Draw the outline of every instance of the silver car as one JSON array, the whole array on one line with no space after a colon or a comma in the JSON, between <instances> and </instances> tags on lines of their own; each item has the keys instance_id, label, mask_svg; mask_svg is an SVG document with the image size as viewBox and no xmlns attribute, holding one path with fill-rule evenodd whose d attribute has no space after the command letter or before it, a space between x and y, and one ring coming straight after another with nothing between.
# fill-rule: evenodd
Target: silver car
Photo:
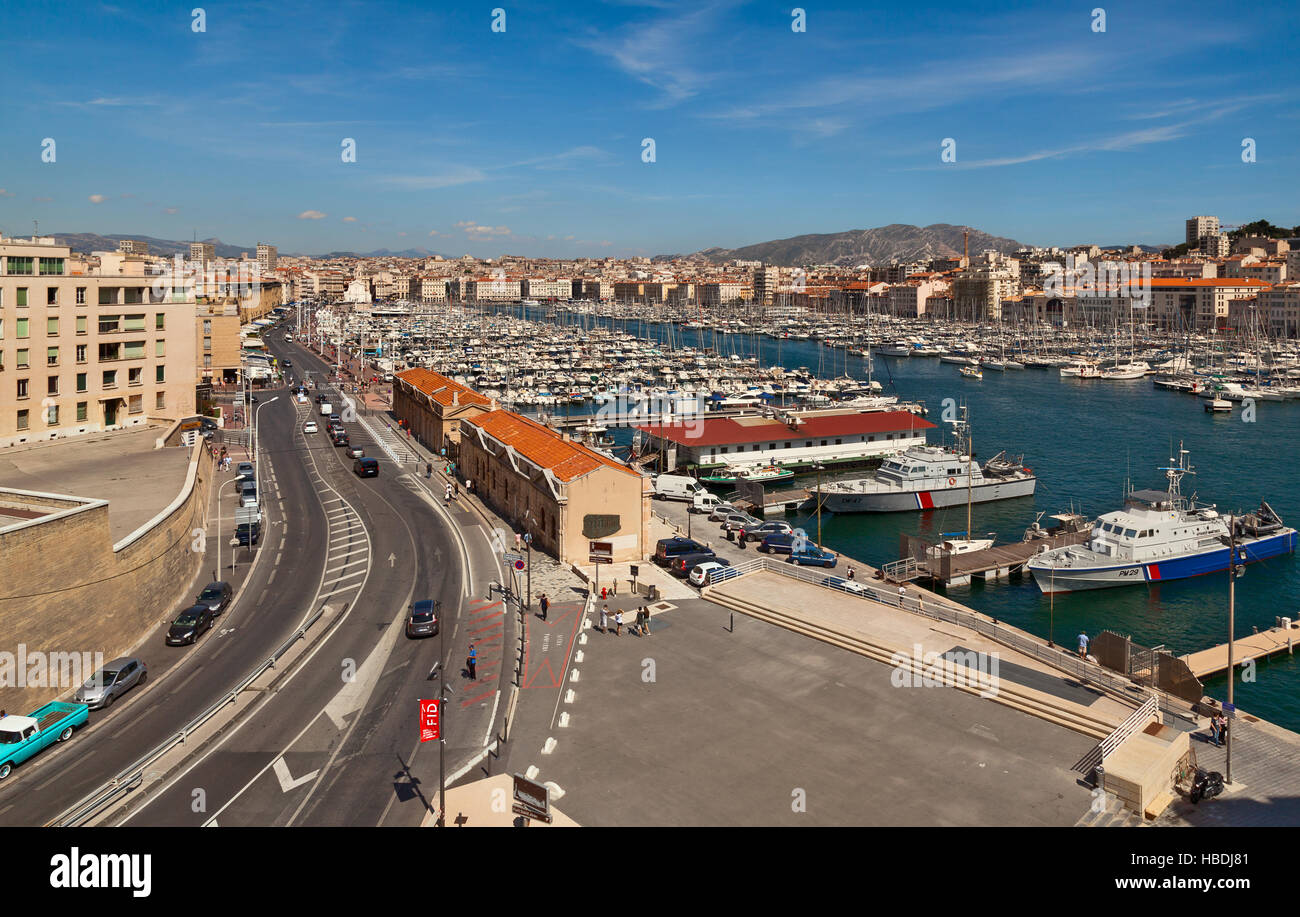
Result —
<instances>
[{"instance_id":1,"label":"silver car","mask_svg":"<svg viewBox=\"0 0 1300 917\"><path fill-rule=\"evenodd\" d=\"M716 506L710 513L708 517L708 521L719 522L724 520L727 516L739 512L732 504L724 502Z\"/></svg>"},{"instance_id":2,"label":"silver car","mask_svg":"<svg viewBox=\"0 0 1300 917\"><path fill-rule=\"evenodd\" d=\"M743 528L748 532L752 528L756 528L762 525L762 521L743 513L732 513L725 518L721 527L721 532L735 532Z\"/></svg>"},{"instance_id":3,"label":"silver car","mask_svg":"<svg viewBox=\"0 0 1300 917\"><path fill-rule=\"evenodd\" d=\"M129 657L120 657L106 664L75 692L74 700L79 703L85 703L92 709L107 708L116 699L136 685L144 684L147 679L147 665L137 658Z\"/></svg>"}]
</instances>

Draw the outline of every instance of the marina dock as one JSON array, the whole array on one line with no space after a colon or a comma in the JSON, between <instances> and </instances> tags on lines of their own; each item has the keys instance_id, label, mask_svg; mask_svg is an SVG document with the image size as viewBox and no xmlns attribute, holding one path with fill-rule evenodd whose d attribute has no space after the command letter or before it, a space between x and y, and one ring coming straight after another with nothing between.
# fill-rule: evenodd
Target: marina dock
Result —
<instances>
[{"instance_id":1,"label":"marina dock","mask_svg":"<svg viewBox=\"0 0 1300 917\"><path fill-rule=\"evenodd\" d=\"M901 535L901 551L903 559L883 567L886 578L901 581L927 579L947 585L966 585L974 578L1005 577L1019 568L1034 555L1045 549L1082 543L1090 536L1089 529L995 546L982 550L959 554L948 553L921 539L910 535Z\"/></svg>"},{"instance_id":2,"label":"marina dock","mask_svg":"<svg viewBox=\"0 0 1300 917\"><path fill-rule=\"evenodd\" d=\"M1245 660L1264 658L1284 652L1291 654L1296 637L1300 634L1300 622L1292 621L1285 627L1279 618L1278 626L1234 640L1234 664L1239 667ZM1198 679L1224 672L1228 669L1228 645L1224 643L1217 646L1180 657Z\"/></svg>"}]
</instances>

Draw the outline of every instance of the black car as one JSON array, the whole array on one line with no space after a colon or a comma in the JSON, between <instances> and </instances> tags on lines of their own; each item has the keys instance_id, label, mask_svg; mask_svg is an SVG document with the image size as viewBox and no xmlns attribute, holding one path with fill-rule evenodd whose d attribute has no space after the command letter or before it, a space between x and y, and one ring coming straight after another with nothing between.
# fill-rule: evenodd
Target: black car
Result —
<instances>
[{"instance_id":1,"label":"black car","mask_svg":"<svg viewBox=\"0 0 1300 917\"><path fill-rule=\"evenodd\" d=\"M346 431L338 430L333 433L332 438L333 445L337 447L350 445L350 440Z\"/></svg>"},{"instance_id":2,"label":"black car","mask_svg":"<svg viewBox=\"0 0 1300 917\"><path fill-rule=\"evenodd\" d=\"M215 614L220 614L231 603L233 592L230 583L225 581L214 581L204 588L196 600L196 604L205 605Z\"/></svg>"},{"instance_id":3,"label":"black car","mask_svg":"<svg viewBox=\"0 0 1300 917\"><path fill-rule=\"evenodd\" d=\"M195 643L200 636L212 627L214 620L214 616L212 612L206 605L196 604L181 613L169 629L165 642L170 646L186 645Z\"/></svg>"},{"instance_id":4,"label":"black car","mask_svg":"<svg viewBox=\"0 0 1300 917\"><path fill-rule=\"evenodd\" d=\"M672 575L679 578L685 578L696 565L709 561L714 561L729 565L729 563L717 557L716 553L709 549L703 551L676 555L669 560L667 568Z\"/></svg>"},{"instance_id":5,"label":"black car","mask_svg":"<svg viewBox=\"0 0 1300 917\"><path fill-rule=\"evenodd\" d=\"M439 623L436 615L434 600L422 600L416 602L410 607L406 624L406 636L411 638L438 635Z\"/></svg>"},{"instance_id":6,"label":"black car","mask_svg":"<svg viewBox=\"0 0 1300 917\"><path fill-rule=\"evenodd\" d=\"M293 364L291 360L285 359L281 361L283 367L287 368L291 368Z\"/></svg>"},{"instance_id":7,"label":"black car","mask_svg":"<svg viewBox=\"0 0 1300 917\"><path fill-rule=\"evenodd\" d=\"M353 469L355 474L361 477L374 477L379 475L379 464L376 459L368 457L362 457L354 461Z\"/></svg>"},{"instance_id":8,"label":"black car","mask_svg":"<svg viewBox=\"0 0 1300 917\"><path fill-rule=\"evenodd\" d=\"M654 562L660 566L668 566L671 560L682 555L710 552L706 546L689 538L679 537L660 539L656 544Z\"/></svg>"},{"instance_id":9,"label":"black car","mask_svg":"<svg viewBox=\"0 0 1300 917\"><path fill-rule=\"evenodd\" d=\"M250 546L258 544L260 537L260 524L256 522L249 523L241 523L236 526L235 534L235 538L239 546Z\"/></svg>"}]
</instances>

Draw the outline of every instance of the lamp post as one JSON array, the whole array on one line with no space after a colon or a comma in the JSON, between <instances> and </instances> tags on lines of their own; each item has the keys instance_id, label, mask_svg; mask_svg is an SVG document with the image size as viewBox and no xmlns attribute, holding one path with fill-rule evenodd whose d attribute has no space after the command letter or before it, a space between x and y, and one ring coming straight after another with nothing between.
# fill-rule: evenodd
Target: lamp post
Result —
<instances>
[{"instance_id":1,"label":"lamp post","mask_svg":"<svg viewBox=\"0 0 1300 917\"><path fill-rule=\"evenodd\" d=\"M278 395L259 405L253 415L252 436L252 440L253 452L252 459L256 467L257 459L257 413L263 408L277 400L279 396Z\"/></svg>"},{"instance_id":2,"label":"lamp post","mask_svg":"<svg viewBox=\"0 0 1300 917\"><path fill-rule=\"evenodd\" d=\"M444 638L444 623L442 619L442 605L441 600L434 599L435 618L438 624L440 673L438 694L439 700L439 774L437 827L445 827L445 765L444 758L446 719L446 662Z\"/></svg>"},{"instance_id":3,"label":"lamp post","mask_svg":"<svg viewBox=\"0 0 1300 917\"><path fill-rule=\"evenodd\" d=\"M526 587L527 601L527 609L531 612L531 547L532 535L529 533L524 533L523 538L526 550L527 566L527 583Z\"/></svg>"},{"instance_id":4,"label":"lamp post","mask_svg":"<svg viewBox=\"0 0 1300 917\"><path fill-rule=\"evenodd\" d=\"M823 497L820 491L821 481L821 473L823 469L823 465L818 461L815 466L817 473L817 503L816 507L817 517L817 545L819 552L821 551L822 535L821 513Z\"/></svg>"},{"instance_id":5,"label":"lamp post","mask_svg":"<svg viewBox=\"0 0 1300 917\"><path fill-rule=\"evenodd\" d=\"M246 475L240 474L230 480L225 482L218 486L217 544L217 569L214 573L214 581L219 580L219 572L221 568L220 560L221 534L221 490L226 486L232 483L244 480Z\"/></svg>"},{"instance_id":6,"label":"lamp post","mask_svg":"<svg viewBox=\"0 0 1300 917\"><path fill-rule=\"evenodd\" d=\"M1245 572L1244 566L1238 560L1244 560L1244 551L1239 559L1236 535L1235 514L1229 517L1230 545L1229 571L1228 646L1227 670L1228 676L1227 701L1228 713L1235 713L1234 696L1235 671L1234 665L1235 595L1235 580ZM1232 744L1235 728L1229 727L1226 742L1225 783L1231 786L1231 756Z\"/></svg>"}]
</instances>

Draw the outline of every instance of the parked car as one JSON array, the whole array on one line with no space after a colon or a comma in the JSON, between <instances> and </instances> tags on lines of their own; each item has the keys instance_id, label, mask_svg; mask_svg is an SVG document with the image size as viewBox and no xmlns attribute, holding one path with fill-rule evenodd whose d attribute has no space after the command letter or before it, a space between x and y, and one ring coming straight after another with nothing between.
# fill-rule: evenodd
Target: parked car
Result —
<instances>
[{"instance_id":1,"label":"parked car","mask_svg":"<svg viewBox=\"0 0 1300 917\"><path fill-rule=\"evenodd\" d=\"M341 425L341 416L336 413L331 413L329 416L329 420L331 424L337 424Z\"/></svg>"},{"instance_id":2,"label":"parked car","mask_svg":"<svg viewBox=\"0 0 1300 917\"><path fill-rule=\"evenodd\" d=\"M167 645L174 646L191 644L195 643L200 636L212 627L214 616L206 605L196 604L182 612L170 627L165 641Z\"/></svg>"},{"instance_id":3,"label":"parked car","mask_svg":"<svg viewBox=\"0 0 1300 917\"><path fill-rule=\"evenodd\" d=\"M236 525L235 534L237 545L242 546L252 546L258 544L260 537L260 523L256 522L249 522Z\"/></svg>"},{"instance_id":4,"label":"parked car","mask_svg":"<svg viewBox=\"0 0 1300 917\"><path fill-rule=\"evenodd\" d=\"M840 590L857 595L865 595L869 593L868 587L864 584L855 580L848 580L840 577L828 576L821 581L820 585Z\"/></svg>"},{"instance_id":5,"label":"parked car","mask_svg":"<svg viewBox=\"0 0 1300 917\"><path fill-rule=\"evenodd\" d=\"M87 723L89 708L84 704L72 704L54 701L44 705L26 716L10 714L0 718L0 780L7 778L15 767L55 742L64 742L73 735L74 729Z\"/></svg>"},{"instance_id":6,"label":"parked car","mask_svg":"<svg viewBox=\"0 0 1300 917\"><path fill-rule=\"evenodd\" d=\"M356 445L351 445L347 448L346 453L349 457L356 458L361 458L365 455L363 447Z\"/></svg>"},{"instance_id":7,"label":"parked car","mask_svg":"<svg viewBox=\"0 0 1300 917\"><path fill-rule=\"evenodd\" d=\"M729 563L724 559L718 558L697 564L691 570L688 578L690 583L696 586L703 586L724 577L719 571L731 570Z\"/></svg>"},{"instance_id":8,"label":"parked car","mask_svg":"<svg viewBox=\"0 0 1300 917\"><path fill-rule=\"evenodd\" d=\"M318 432L318 425L313 421L307 421L303 427L304 434L314 434Z\"/></svg>"},{"instance_id":9,"label":"parked car","mask_svg":"<svg viewBox=\"0 0 1300 917\"><path fill-rule=\"evenodd\" d=\"M411 638L438 635L439 623L436 615L434 600L421 600L413 603L410 607L406 624L406 636Z\"/></svg>"},{"instance_id":10,"label":"parked car","mask_svg":"<svg viewBox=\"0 0 1300 917\"><path fill-rule=\"evenodd\" d=\"M107 708L115 700L136 685L145 683L147 676L147 668L143 661L133 657L120 657L107 663L80 687L74 693L74 702L85 704L92 709Z\"/></svg>"},{"instance_id":11,"label":"parked car","mask_svg":"<svg viewBox=\"0 0 1300 917\"><path fill-rule=\"evenodd\" d=\"M701 553L709 550L706 546L691 539L678 536L657 541L654 558L654 562L660 566L667 566L673 558L686 554Z\"/></svg>"},{"instance_id":12,"label":"parked car","mask_svg":"<svg viewBox=\"0 0 1300 917\"><path fill-rule=\"evenodd\" d=\"M758 527L762 525L762 521L754 517L744 513L731 513L722 521L721 532L735 532L742 528L748 529Z\"/></svg>"},{"instance_id":13,"label":"parked car","mask_svg":"<svg viewBox=\"0 0 1300 917\"><path fill-rule=\"evenodd\" d=\"M214 581L206 586L197 598L195 603L207 605L214 614L220 614L231 603L233 592L230 583L225 581Z\"/></svg>"},{"instance_id":14,"label":"parked car","mask_svg":"<svg viewBox=\"0 0 1300 917\"><path fill-rule=\"evenodd\" d=\"M379 465L377 459L366 457L355 459L353 469L355 474L361 477L376 477L379 473Z\"/></svg>"},{"instance_id":15,"label":"parked car","mask_svg":"<svg viewBox=\"0 0 1300 917\"><path fill-rule=\"evenodd\" d=\"M701 563L717 559L716 553L708 548L698 552L694 552L677 555L670 558L667 568L671 574L679 578L685 578L693 568Z\"/></svg>"},{"instance_id":16,"label":"parked car","mask_svg":"<svg viewBox=\"0 0 1300 917\"><path fill-rule=\"evenodd\" d=\"M761 542L766 536L774 534L790 534L794 531L788 523L781 521L768 521L752 529L745 528L746 542L752 541Z\"/></svg>"},{"instance_id":17,"label":"parked car","mask_svg":"<svg viewBox=\"0 0 1300 917\"><path fill-rule=\"evenodd\" d=\"M815 544L808 543L800 550L792 551L786 561L803 565L812 565L823 566L827 568L835 568L837 561L837 555L827 550L818 548Z\"/></svg>"},{"instance_id":18,"label":"parked car","mask_svg":"<svg viewBox=\"0 0 1300 917\"><path fill-rule=\"evenodd\" d=\"M723 502L713 508L708 517L708 520L714 522L721 522L729 515L740 512L732 503Z\"/></svg>"},{"instance_id":19,"label":"parked car","mask_svg":"<svg viewBox=\"0 0 1300 917\"><path fill-rule=\"evenodd\" d=\"M792 552L797 537L792 533L778 533L764 536L757 549L760 553L775 553L788 554Z\"/></svg>"},{"instance_id":20,"label":"parked car","mask_svg":"<svg viewBox=\"0 0 1300 917\"><path fill-rule=\"evenodd\" d=\"M255 465L251 462L239 462L236 467L236 474L245 476L246 480L252 480L255 476Z\"/></svg>"}]
</instances>

